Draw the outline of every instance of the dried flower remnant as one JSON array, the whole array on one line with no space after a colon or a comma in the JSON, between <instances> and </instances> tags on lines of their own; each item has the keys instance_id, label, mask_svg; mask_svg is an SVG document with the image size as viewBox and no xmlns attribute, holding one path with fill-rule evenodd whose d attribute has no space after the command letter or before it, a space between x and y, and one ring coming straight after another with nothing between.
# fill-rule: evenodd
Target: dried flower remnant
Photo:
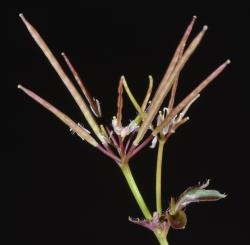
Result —
<instances>
[{"instance_id":1,"label":"dried flower remnant","mask_svg":"<svg viewBox=\"0 0 250 245\"><path fill-rule=\"evenodd\" d=\"M203 89L215 79L226 67L231 62L227 60L198 85L194 90L175 106L175 97L181 71L193 53L197 48L201 42L207 30L207 26L204 26L200 32L190 43L186 49L186 44L195 23L196 17L195 15L188 26L160 83L152 97L153 81L152 76L149 76L149 84L143 102L139 103L131 91L124 76L121 76L118 86L117 113L113 117L112 122L112 128L101 121L102 114L99 101L92 96L69 59L64 52L62 54L63 58L73 75L82 93L79 93L76 87L63 70L61 66L45 42L35 28L20 14L21 18L34 40L41 49L71 94L80 109L90 128L86 128L81 124L75 122L61 111L33 92L21 85L17 87L51 112L67 125L73 134L77 134L80 138L96 148L109 157L119 166L138 205L144 216L144 219L135 219L129 218L131 222L140 225L149 229L153 232L161 245L167 245L167 235L170 228L177 229L182 229L186 227L187 219L184 208L191 203L205 201L214 201L227 197L216 190L206 190L209 180L204 184L189 188L176 199L172 197L168 208L162 208L161 188L162 176L162 168L163 150L166 143L179 127L189 120L186 114L191 105L198 99ZM138 187L130 169L130 159L151 142L151 149L158 143L158 148L156 168L156 211L152 212L148 208ZM136 111L137 115L127 126L123 126L123 117L124 103L123 99L124 91L125 91ZM166 98L169 92L171 92L167 107L163 105Z\"/></svg>"},{"instance_id":2,"label":"dried flower remnant","mask_svg":"<svg viewBox=\"0 0 250 245\"><path fill-rule=\"evenodd\" d=\"M184 117L186 114L191 105L200 97L200 94L197 94L195 98L193 98L179 114L175 114L174 118L171 119L170 123L166 124L166 126L164 127L162 127L162 129L159 133L159 137L163 140L167 135L168 137L172 134L175 133L176 129L183 124L189 120L189 117ZM170 108L165 107L163 108L163 112L161 111L159 111L157 118L157 126L161 125L168 116L170 112ZM156 134L153 139L150 148L155 148L157 141L158 137Z\"/></svg>"},{"instance_id":3,"label":"dried flower remnant","mask_svg":"<svg viewBox=\"0 0 250 245\"><path fill-rule=\"evenodd\" d=\"M156 212L154 212L153 215L154 216L150 219L142 219L136 218L136 219L129 217L129 221L130 221L135 224L142 226L150 230L156 234L156 236L158 235L162 235L163 237L167 236L170 226L167 220L162 216L161 216Z\"/></svg>"}]
</instances>

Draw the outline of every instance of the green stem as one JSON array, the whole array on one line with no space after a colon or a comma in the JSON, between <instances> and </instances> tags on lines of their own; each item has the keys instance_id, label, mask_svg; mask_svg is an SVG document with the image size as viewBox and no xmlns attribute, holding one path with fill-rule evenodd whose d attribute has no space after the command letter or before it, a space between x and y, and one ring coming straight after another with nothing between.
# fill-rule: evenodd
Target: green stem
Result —
<instances>
[{"instance_id":1,"label":"green stem","mask_svg":"<svg viewBox=\"0 0 250 245\"><path fill-rule=\"evenodd\" d=\"M123 81L123 85L126 92L133 105L138 112L141 118L145 117L144 116L144 113L141 108L141 106L140 106L135 98L132 93L129 87L128 86L127 82L126 81L124 77Z\"/></svg>"},{"instance_id":2,"label":"green stem","mask_svg":"<svg viewBox=\"0 0 250 245\"><path fill-rule=\"evenodd\" d=\"M168 241L167 240L166 236L163 236L160 234L161 235L155 234L158 240L160 245L169 245Z\"/></svg>"},{"instance_id":3,"label":"green stem","mask_svg":"<svg viewBox=\"0 0 250 245\"><path fill-rule=\"evenodd\" d=\"M157 159L156 176L156 206L158 214L162 215L162 186L161 188L162 182L162 167L163 151L165 143L165 141L160 139L159 140L158 151L157 155Z\"/></svg>"},{"instance_id":4,"label":"green stem","mask_svg":"<svg viewBox=\"0 0 250 245\"><path fill-rule=\"evenodd\" d=\"M151 219L152 217L152 216L140 192L134 179L128 163L122 163L121 169L126 179L132 193L137 202L142 212L146 219Z\"/></svg>"}]
</instances>

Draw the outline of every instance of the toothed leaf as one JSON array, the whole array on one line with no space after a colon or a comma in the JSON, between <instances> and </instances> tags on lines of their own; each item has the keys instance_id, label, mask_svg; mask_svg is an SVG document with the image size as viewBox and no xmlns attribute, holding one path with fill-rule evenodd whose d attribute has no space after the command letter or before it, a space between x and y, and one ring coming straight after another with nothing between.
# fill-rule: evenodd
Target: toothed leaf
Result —
<instances>
[{"instance_id":1,"label":"toothed leaf","mask_svg":"<svg viewBox=\"0 0 250 245\"><path fill-rule=\"evenodd\" d=\"M209 184L209 179L207 182L201 185L190 187L185 191L182 193L174 204L173 205L171 200L170 214L174 215L175 214L180 210L181 210L187 206L192 203L199 202L212 201L216 201L226 197L226 195L219 192L220 191L214 190L209 190L205 189Z\"/></svg>"}]
</instances>

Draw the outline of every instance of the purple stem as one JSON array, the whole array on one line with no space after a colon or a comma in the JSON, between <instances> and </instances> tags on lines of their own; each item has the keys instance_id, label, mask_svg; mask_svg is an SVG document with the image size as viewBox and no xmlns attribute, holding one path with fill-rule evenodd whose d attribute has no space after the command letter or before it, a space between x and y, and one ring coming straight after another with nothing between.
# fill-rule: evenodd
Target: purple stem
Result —
<instances>
[{"instance_id":1,"label":"purple stem","mask_svg":"<svg viewBox=\"0 0 250 245\"><path fill-rule=\"evenodd\" d=\"M118 137L119 143L120 155L123 155L124 153L124 147L122 138L119 134Z\"/></svg>"},{"instance_id":2,"label":"purple stem","mask_svg":"<svg viewBox=\"0 0 250 245\"><path fill-rule=\"evenodd\" d=\"M133 135L130 135L130 136L126 143L125 150L125 154L126 154L131 141Z\"/></svg>"},{"instance_id":3,"label":"purple stem","mask_svg":"<svg viewBox=\"0 0 250 245\"><path fill-rule=\"evenodd\" d=\"M103 146L106 150L108 152L114 155L116 155L114 153L108 144L102 144Z\"/></svg>"},{"instance_id":4,"label":"purple stem","mask_svg":"<svg viewBox=\"0 0 250 245\"><path fill-rule=\"evenodd\" d=\"M128 159L130 159L134 156L149 143L154 137L152 134L148 136L140 145L135 148L135 147L133 144L131 147L128 154Z\"/></svg>"},{"instance_id":5,"label":"purple stem","mask_svg":"<svg viewBox=\"0 0 250 245\"><path fill-rule=\"evenodd\" d=\"M112 142L118 153L120 154L120 149L118 144L117 141L114 136L111 132L111 131L108 127L107 125L106 127L105 127Z\"/></svg>"},{"instance_id":6,"label":"purple stem","mask_svg":"<svg viewBox=\"0 0 250 245\"><path fill-rule=\"evenodd\" d=\"M97 149L98 149L103 153L111 158L120 166L120 159L111 152L108 151L101 146L99 145L98 144Z\"/></svg>"}]
</instances>

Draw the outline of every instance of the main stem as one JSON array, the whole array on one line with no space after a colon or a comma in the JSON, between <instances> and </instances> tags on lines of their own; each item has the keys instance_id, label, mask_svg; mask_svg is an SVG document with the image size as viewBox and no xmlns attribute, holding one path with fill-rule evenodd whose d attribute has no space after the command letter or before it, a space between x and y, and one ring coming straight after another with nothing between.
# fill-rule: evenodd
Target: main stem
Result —
<instances>
[{"instance_id":1,"label":"main stem","mask_svg":"<svg viewBox=\"0 0 250 245\"><path fill-rule=\"evenodd\" d=\"M168 241L167 240L166 236L155 234L158 240L160 245L169 245Z\"/></svg>"},{"instance_id":2,"label":"main stem","mask_svg":"<svg viewBox=\"0 0 250 245\"><path fill-rule=\"evenodd\" d=\"M121 169L124 175L132 193L138 204L143 214L146 219L151 219L152 217L152 216L141 194L138 188L131 171L128 163L122 163Z\"/></svg>"},{"instance_id":3,"label":"main stem","mask_svg":"<svg viewBox=\"0 0 250 245\"><path fill-rule=\"evenodd\" d=\"M156 177L156 206L158 214L161 215L162 213L162 186L161 188L162 182L162 164L163 154L163 150L165 143L165 141L161 139L159 141L157 157Z\"/></svg>"},{"instance_id":4,"label":"main stem","mask_svg":"<svg viewBox=\"0 0 250 245\"><path fill-rule=\"evenodd\" d=\"M147 219L152 219L152 216L141 194L138 188L131 171L128 163L127 162L123 162L121 166L122 173L123 173L129 186L132 193L144 216ZM162 232L158 230L154 232L154 233L160 245L169 245L165 234ZM165 144L163 144L162 149L164 145Z\"/></svg>"}]
</instances>

